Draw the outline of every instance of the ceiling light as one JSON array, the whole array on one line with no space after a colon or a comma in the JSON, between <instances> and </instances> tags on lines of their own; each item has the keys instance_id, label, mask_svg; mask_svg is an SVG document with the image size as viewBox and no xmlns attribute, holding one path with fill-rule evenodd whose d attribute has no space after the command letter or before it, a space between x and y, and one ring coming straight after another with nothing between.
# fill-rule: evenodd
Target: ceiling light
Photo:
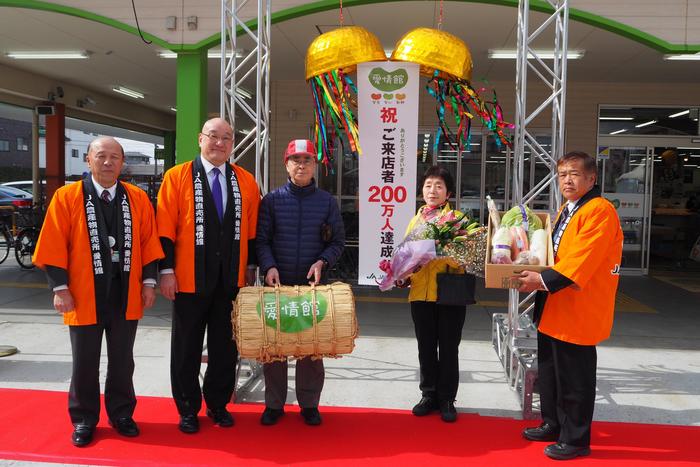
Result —
<instances>
[{"instance_id":1,"label":"ceiling light","mask_svg":"<svg viewBox=\"0 0 700 467\"><path fill-rule=\"evenodd\" d=\"M144 94L140 92L121 86L116 86L112 88L113 91L133 98L144 98Z\"/></svg>"},{"instance_id":2,"label":"ceiling light","mask_svg":"<svg viewBox=\"0 0 700 467\"><path fill-rule=\"evenodd\" d=\"M667 60L700 60L700 53L696 53L694 54L670 54L664 55L664 59Z\"/></svg>"},{"instance_id":3,"label":"ceiling light","mask_svg":"<svg viewBox=\"0 0 700 467\"><path fill-rule=\"evenodd\" d=\"M518 51L513 49L489 49L488 53L488 57L492 59L516 59L518 56ZM555 55L553 50L534 50L529 54L529 58L534 58L533 52L542 59L553 59ZM581 58L585 55L585 50L567 50L567 58L572 60Z\"/></svg>"},{"instance_id":4,"label":"ceiling light","mask_svg":"<svg viewBox=\"0 0 700 467\"><path fill-rule=\"evenodd\" d=\"M637 128L640 128L657 123L657 120L652 120L634 126Z\"/></svg>"},{"instance_id":5,"label":"ceiling light","mask_svg":"<svg viewBox=\"0 0 700 467\"><path fill-rule=\"evenodd\" d=\"M675 118L680 116L685 115L690 113L690 110L688 109L683 111L667 116L669 117L667 118Z\"/></svg>"},{"instance_id":6,"label":"ceiling light","mask_svg":"<svg viewBox=\"0 0 700 467\"><path fill-rule=\"evenodd\" d=\"M238 96L243 98L250 99L252 98L252 93L246 89L241 87L235 87L235 92Z\"/></svg>"},{"instance_id":7,"label":"ceiling light","mask_svg":"<svg viewBox=\"0 0 700 467\"><path fill-rule=\"evenodd\" d=\"M629 121L633 120L633 117L599 117L599 120L603 120L622 121Z\"/></svg>"},{"instance_id":8,"label":"ceiling light","mask_svg":"<svg viewBox=\"0 0 700 467\"><path fill-rule=\"evenodd\" d=\"M29 52L10 52L6 53L7 57L15 59L85 59L89 58L89 53L86 51L31 51Z\"/></svg>"},{"instance_id":9,"label":"ceiling light","mask_svg":"<svg viewBox=\"0 0 700 467\"><path fill-rule=\"evenodd\" d=\"M172 51L166 50L158 51L158 55L160 58L171 59L177 58L177 53ZM220 49L214 49L207 52L207 57L211 59L221 59L221 53ZM236 58L243 58L245 50L241 49L236 49ZM226 52L226 57L230 59L233 55L231 51Z\"/></svg>"},{"instance_id":10,"label":"ceiling light","mask_svg":"<svg viewBox=\"0 0 700 467\"><path fill-rule=\"evenodd\" d=\"M628 131L625 129L619 129L621 130L617 130L608 134L613 135L614 135L622 133Z\"/></svg>"}]
</instances>

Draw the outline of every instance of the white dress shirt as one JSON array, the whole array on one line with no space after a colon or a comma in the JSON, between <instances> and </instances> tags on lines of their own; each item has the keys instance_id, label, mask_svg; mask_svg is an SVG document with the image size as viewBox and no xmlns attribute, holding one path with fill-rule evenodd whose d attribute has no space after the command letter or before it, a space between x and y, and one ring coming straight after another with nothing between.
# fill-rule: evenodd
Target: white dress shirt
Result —
<instances>
[{"instance_id":1,"label":"white dress shirt","mask_svg":"<svg viewBox=\"0 0 700 467\"><path fill-rule=\"evenodd\" d=\"M116 195L116 190L117 184L116 182L109 188L102 187L96 180L93 175L92 177L91 175L92 181L92 182L96 190L99 199L100 198L101 198L103 191L106 190L109 192L110 196L110 201L114 199Z\"/></svg>"}]
</instances>

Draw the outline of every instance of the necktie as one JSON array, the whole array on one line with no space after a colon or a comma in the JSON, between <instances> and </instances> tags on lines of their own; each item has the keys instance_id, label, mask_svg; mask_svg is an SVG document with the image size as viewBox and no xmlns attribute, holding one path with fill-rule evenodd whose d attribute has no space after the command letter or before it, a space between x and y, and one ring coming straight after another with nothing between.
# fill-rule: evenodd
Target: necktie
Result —
<instances>
[{"instance_id":1,"label":"necktie","mask_svg":"<svg viewBox=\"0 0 700 467\"><path fill-rule=\"evenodd\" d=\"M221 173L219 169L215 167L212 171L214 177L211 188L212 195L214 202L220 221L224 220L223 219L223 202L221 185L219 181L219 177Z\"/></svg>"},{"instance_id":2,"label":"necktie","mask_svg":"<svg viewBox=\"0 0 700 467\"><path fill-rule=\"evenodd\" d=\"M106 202L104 203L109 203L111 199L111 197L108 190L103 190L100 197L102 201Z\"/></svg>"},{"instance_id":3,"label":"necktie","mask_svg":"<svg viewBox=\"0 0 700 467\"><path fill-rule=\"evenodd\" d=\"M553 237L557 237L560 233L566 223L569 213L569 205L567 204L563 210L559 218L559 221L556 227Z\"/></svg>"},{"instance_id":4,"label":"necktie","mask_svg":"<svg viewBox=\"0 0 700 467\"><path fill-rule=\"evenodd\" d=\"M556 256L556 252L557 253L560 241L563 234L564 229L568 223L568 219L570 211L568 203L560 215L560 216L554 232L552 235L553 247L553 251Z\"/></svg>"}]
</instances>

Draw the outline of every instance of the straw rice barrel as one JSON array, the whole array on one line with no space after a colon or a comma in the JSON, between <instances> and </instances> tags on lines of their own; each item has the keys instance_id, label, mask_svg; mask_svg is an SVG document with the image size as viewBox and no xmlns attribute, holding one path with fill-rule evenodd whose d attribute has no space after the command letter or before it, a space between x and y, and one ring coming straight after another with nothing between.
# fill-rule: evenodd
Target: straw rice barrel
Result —
<instances>
[{"instance_id":1,"label":"straw rice barrel","mask_svg":"<svg viewBox=\"0 0 700 467\"><path fill-rule=\"evenodd\" d=\"M358 332L354 299L350 286L339 281L329 285L307 286L249 287L241 288L233 306L232 319L235 338L239 353L242 358L254 359L261 362L268 362L284 360L288 357L300 358L310 356L314 359L326 357L335 357L352 352ZM267 325L263 324L263 313Z\"/></svg>"}]
</instances>

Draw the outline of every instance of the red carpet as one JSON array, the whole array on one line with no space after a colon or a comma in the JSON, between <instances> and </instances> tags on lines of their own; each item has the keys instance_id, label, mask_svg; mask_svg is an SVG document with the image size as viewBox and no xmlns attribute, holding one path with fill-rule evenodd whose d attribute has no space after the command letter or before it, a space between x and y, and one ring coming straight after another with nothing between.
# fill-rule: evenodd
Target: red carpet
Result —
<instances>
[{"instance_id":1,"label":"red carpet","mask_svg":"<svg viewBox=\"0 0 700 467\"><path fill-rule=\"evenodd\" d=\"M153 465L358 465L362 463L373 466L499 465L522 466L553 463L542 454L544 443L529 443L520 437L520 430L533 422L465 414L453 425L442 423L437 415L419 419L407 411L332 407L321 408L325 423L319 427L304 426L296 407L288 407L286 415L277 426L264 427L259 424L261 405L229 405L235 416L236 426L228 429L214 427L208 418L200 415L201 431L195 435L181 434L176 427L177 417L174 403L168 398L140 397L135 416L141 428L141 437L123 438L107 425L104 414L92 444L84 449L70 445L71 426L68 419L66 393L45 391L0 389L0 458L5 459L65 463L142 466ZM594 426L592 456L574 461L579 465L612 466L681 465L699 465L700 427L595 422Z\"/></svg>"}]
</instances>

